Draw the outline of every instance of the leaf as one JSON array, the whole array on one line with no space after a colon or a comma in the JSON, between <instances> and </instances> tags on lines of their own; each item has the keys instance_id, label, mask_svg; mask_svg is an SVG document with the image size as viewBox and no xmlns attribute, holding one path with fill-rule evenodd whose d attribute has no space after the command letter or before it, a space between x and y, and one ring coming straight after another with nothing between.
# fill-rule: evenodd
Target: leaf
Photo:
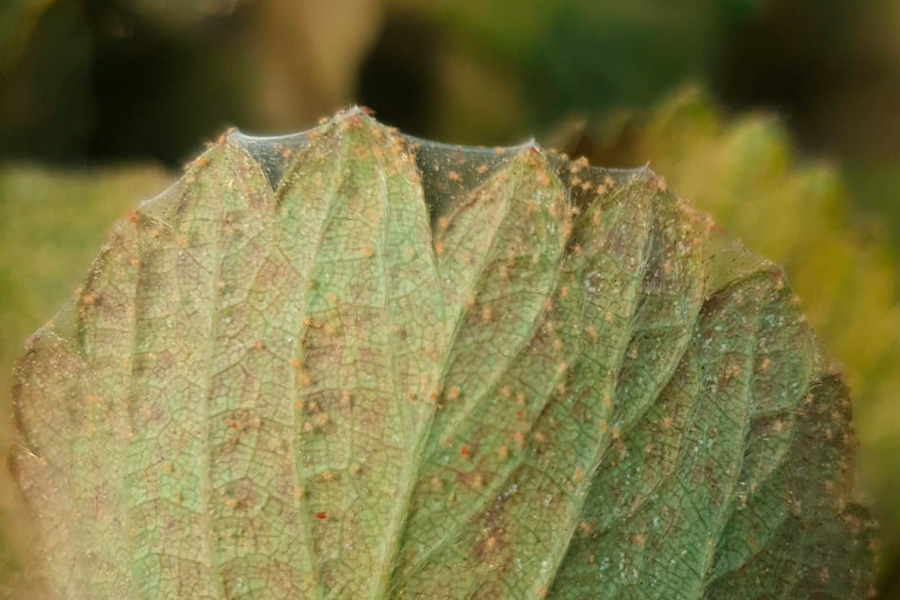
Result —
<instances>
[{"instance_id":1,"label":"leaf","mask_svg":"<svg viewBox=\"0 0 900 600\"><path fill-rule=\"evenodd\" d=\"M133 208L136 199L160 192L172 179L157 166L114 167L80 172L20 165L0 166L0 332L0 362L9 365L21 351L21 340L53 314L83 277L83 271L90 266L96 247L101 244L110 225ZM0 375L4 404L11 384L9 374L5 369Z\"/></svg>"},{"instance_id":2,"label":"leaf","mask_svg":"<svg viewBox=\"0 0 900 600\"><path fill-rule=\"evenodd\" d=\"M900 478L896 477L900 456L900 374L896 367L900 362L900 273L895 255L889 250L890 237L867 231L850 218L851 199L834 167L803 164L793 154L786 131L774 117L748 115L726 122L705 96L693 88L680 91L651 112L638 112L588 123L578 135L559 136L558 143L575 154L585 153L590 160L623 165L650 164L667 177L667 183L756 251L782 263L794 289L802 299L811 324L844 367L853 393L855 416L861 442L859 492L872 497L872 512L879 517L884 563L891 566L900 554Z\"/></svg>"},{"instance_id":3,"label":"leaf","mask_svg":"<svg viewBox=\"0 0 900 600\"><path fill-rule=\"evenodd\" d=\"M134 206L135 199L159 192L170 180L158 167L121 167L79 172L20 165L0 166L0 365L0 410L5 417L8 413L13 372L9 367L22 350L22 340L57 310L90 265L97 246L103 241L105 229ZM8 473L3 469L0 477L0 598L36 597L33 590L24 591L16 588L21 562L18 550L27 534L22 527ZM0 437L6 446L10 435L8 419L3 419L0 425Z\"/></svg>"},{"instance_id":4,"label":"leaf","mask_svg":"<svg viewBox=\"0 0 900 600\"><path fill-rule=\"evenodd\" d=\"M36 521L45 566L39 574L55 598L754 598L758 597L861 598L869 586L868 516L849 501L853 441L846 388L823 357L778 269L714 233L710 219L671 197L649 171L605 171L550 155L533 145L494 151L438 145L404 137L353 109L304 135L266 140L232 134L199 159L176 188L121 225L96 261L67 318L36 334L18 368L16 391L18 441L13 466Z\"/></svg>"}]
</instances>

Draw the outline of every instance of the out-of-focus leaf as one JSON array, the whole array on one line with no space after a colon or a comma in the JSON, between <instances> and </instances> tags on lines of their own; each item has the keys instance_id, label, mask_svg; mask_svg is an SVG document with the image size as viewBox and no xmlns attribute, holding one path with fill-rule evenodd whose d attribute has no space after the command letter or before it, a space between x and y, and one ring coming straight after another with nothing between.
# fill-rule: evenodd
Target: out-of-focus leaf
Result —
<instances>
[{"instance_id":1,"label":"out-of-focus leaf","mask_svg":"<svg viewBox=\"0 0 900 600\"><path fill-rule=\"evenodd\" d=\"M614 172L549 155L533 145L494 151L438 145L401 136L357 111L348 111L306 134L266 140L231 134L194 163L179 184L118 225L67 311L33 336L17 370L15 473L35 520L41 567L35 574L57 598L629 598L863 598L869 586L868 517L850 498L854 441L846 387L824 358L778 268L718 234L709 218L676 199L646 170Z\"/></svg>"},{"instance_id":2,"label":"out-of-focus leaf","mask_svg":"<svg viewBox=\"0 0 900 600\"><path fill-rule=\"evenodd\" d=\"M900 281L896 259L886 239L857 228L848 213L848 197L834 169L827 166L801 166L793 155L785 131L775 118L753 115L728 123L699 92L687 89L651 113L634 113L561 131L553 142L573 153L618 165L650 164L656 172L665 173L669 185L709 213L732 234L740 237L749 247L782 263L795 291L802 298L809 321L844 367L853 393L860 441L860 490L872 498L874 511L881 522L886 564L900 556L900 478L896 477L900 456L900 314Z\"/></svg>"},{"instance_id":3,"label":"out-of-focus leaf","mask_svg":"<svg viewBox=\"0 0 900 600\"><path fill-rule=\"evenodd\" d=\"M900 259L900 211L897 200L900 195L900 157L896 160L850 161L846 164L842 164L842 172L853 195L854 203L864 215L878 215L877 231L892 248L895 255Z\"/></svg>"},{"instance_id":4,"label":"out-of-focus leaf","mask_svg":"<svg viewBox=\"0 0 900 600\"><path fill-rule=\"evenodd\" d=\"M523 133L522 129L545 125L573 110L601 111L620 106L645 106L656 101L661 94L686 80L710 83L714 81L724 47L764 4L759 0L692 0L676 3L653 0L547 0L523 6L514 0L387 0L397 18L414 15L437 30L430 40L445 62L450 62L455 69L421 74L425 85L434 87L422 96L432 116L425 133L462 141L490 143ZM490 88L508 89L519 95L524 108L514 112L520 119L498 119L493 112L479 109L483 105L495 106L490 94L471 84L473 80L490 82ZM402 62L413 65L424 48L410 43ZM445 101L444 98L480 99L466 103ZM390 114L399 123L407 123L404 113ZM372 104L386 112L396 107Z\"/></svg>"},{"instance_id":5,"label":"out-of-focus leaf","mask_svg":"<svg viewBox=\"0 0 900 600\"><path fill-rule=\"evenodd\" d=\"M158 26L179 30L200 24L205 20L227 16L234 12L240 5L260 0L114 0L120 7Z\"/></svg>"},{"instance_id":6,"label":"out-of-focus leaf","mask_svg":"<svg viewBox=\"0 0 900 600\"><path fill-rule=\"evenodd\" d=\"M294 129L347 104L352 99L358 70L382 24L382 0L280 0L173 2L166 0L121 0L83 3L68 0L55 2L40 21L9 77L0 83L0 156L72 162L87 158L104 161L151 156L170 164L180 163L202 140L235 122L257 132Z\"/></svg>"},{"instance_id":7,"label":"out-of-focus leaf","mask_svg":"<svg viewBox=\"0 0 900 600\"><path fill-rule=\"evenodd\" d=\"M0 155L6 158L38 155L54 159L78 157L89 137L92 117L90 91L90 66L93 55L93 44L79 8L73 2L52 2L42 11L40 19L33 22L28 35L17 44L16 58L0 69ZM8 15L0 18L0 22L17 31L25 25L1 19L9 19Z\"/></svg>"},{"instance_id":8,"label":"out-of-focus leaf","mask_svg":"<svg viewBox=\"0 0 900 600\"><path fill-rule=\"evenodd\" d=\"M54 0L5 0L0 6L0 84L2 84L5 75L18 58L31 32L45 9Z\"/></svg>"}]
</instances>

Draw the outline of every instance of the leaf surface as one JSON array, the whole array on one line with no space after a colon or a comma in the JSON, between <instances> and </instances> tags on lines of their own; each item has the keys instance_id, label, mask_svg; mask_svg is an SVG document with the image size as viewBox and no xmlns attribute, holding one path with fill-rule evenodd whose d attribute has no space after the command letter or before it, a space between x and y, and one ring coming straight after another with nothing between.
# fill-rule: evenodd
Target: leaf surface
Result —
<instances>
[{"instance_id":1,"label":"leaf surface","mask_svg":"<svg viewBox=\"0 0 900 600\"><path fill-rule=\"evenodd\" d=\"M45 585L56 598L372 598L861 598L869 587L868 516L849 502L853 443L846 389L823 357L779 270L716 233L709 218L673 198L649 171L605 171L543 152L534 145L496 150L449 147L403 137L357 111L347 111L306 134L265 140L233 133L196 161L180 183L120 226L95 263L67 318L35 334L17 372L15 472L37 522Z\"/></svg>"},{"instance_id":2,"label":"leaf surface","mask_svg":"<svg viewBox=\"0 0 900 600\"><path fill-rule=\"evenodd\" d=\"M664 173L669 185L754 250L782 264L795 293L802 297L804 314L835 360L839 361L852 392L854 423L860 442L854 495L868 497L870 509L878 520L882 586L888 586L893 565L900 565L900 478L896 477L900 456L900 356L900 280L896 253L889 252L892 238L851 219L853 202L863 201L865 196L849 194L835 168L798 159L782 124L771 116L752 114L726 120L701 92L687 87L649 112L640 112L584 123L576 135L558 136L548 143L575 155L582 153L598 164L652 164L659 173Z\"/></svg>"}]
</instances>

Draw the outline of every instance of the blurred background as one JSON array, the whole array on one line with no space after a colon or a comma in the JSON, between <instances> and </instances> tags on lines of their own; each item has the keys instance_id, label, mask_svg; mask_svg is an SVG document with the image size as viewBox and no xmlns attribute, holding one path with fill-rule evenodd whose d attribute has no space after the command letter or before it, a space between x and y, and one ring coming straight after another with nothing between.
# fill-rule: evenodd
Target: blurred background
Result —
<instances>
[{"instance_id":1,"label":"blurred background","mask_svg":"<svg viewBox=\"0 0 900 600\"><path fill-rule=\"evenodd\" d=\"M894 0L549 0L532 3L510 0L0 0L0 365L0 409L8 411L11 366L26 336L52 316L84 274L112 222L140 201L166 188L186 162L229 125L254 133L297 131L352 101L371 106L381 120L416 135L458 143L492 145L517 143L534 135L546 144L605 166L652 166L678 193L714 214L719 222L754 249L784 264L811 320L853 386L860 446L857 490L881 523L879 599L900 599L900 4ZM26 537L8 478L0 481L0 598L24 597L19 548ZM5 417L0 432L5 445L9 430Z\"/></svg>"}]
</instances>

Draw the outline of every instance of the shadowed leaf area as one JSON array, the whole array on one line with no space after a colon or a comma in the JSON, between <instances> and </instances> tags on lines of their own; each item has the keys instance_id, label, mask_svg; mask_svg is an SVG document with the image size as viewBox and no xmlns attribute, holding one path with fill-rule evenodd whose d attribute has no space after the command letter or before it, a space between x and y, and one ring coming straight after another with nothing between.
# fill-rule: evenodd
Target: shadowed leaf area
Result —
<instances>
[{"instance_id":1,"label":"shadowed leaf area","mask_svg":"<svg viewBox=\"0 0 900 600\"><path fill-rule=\"evenodd\" d=\"M605 171L530 146L493 150L445 146L406 138L353 109L297 137L258 139L232 133L197 160L176 186L118 225L67 312L33 336L17 371L15 389L17 440L11 461L37 530L33 574L51 599L624 598L863 598L870 587L869 517L850 501L854 443L846 387L819 348L779 269L721 236L707 216L678 201L650 171Z\"/></svg>"}]
</instances>

